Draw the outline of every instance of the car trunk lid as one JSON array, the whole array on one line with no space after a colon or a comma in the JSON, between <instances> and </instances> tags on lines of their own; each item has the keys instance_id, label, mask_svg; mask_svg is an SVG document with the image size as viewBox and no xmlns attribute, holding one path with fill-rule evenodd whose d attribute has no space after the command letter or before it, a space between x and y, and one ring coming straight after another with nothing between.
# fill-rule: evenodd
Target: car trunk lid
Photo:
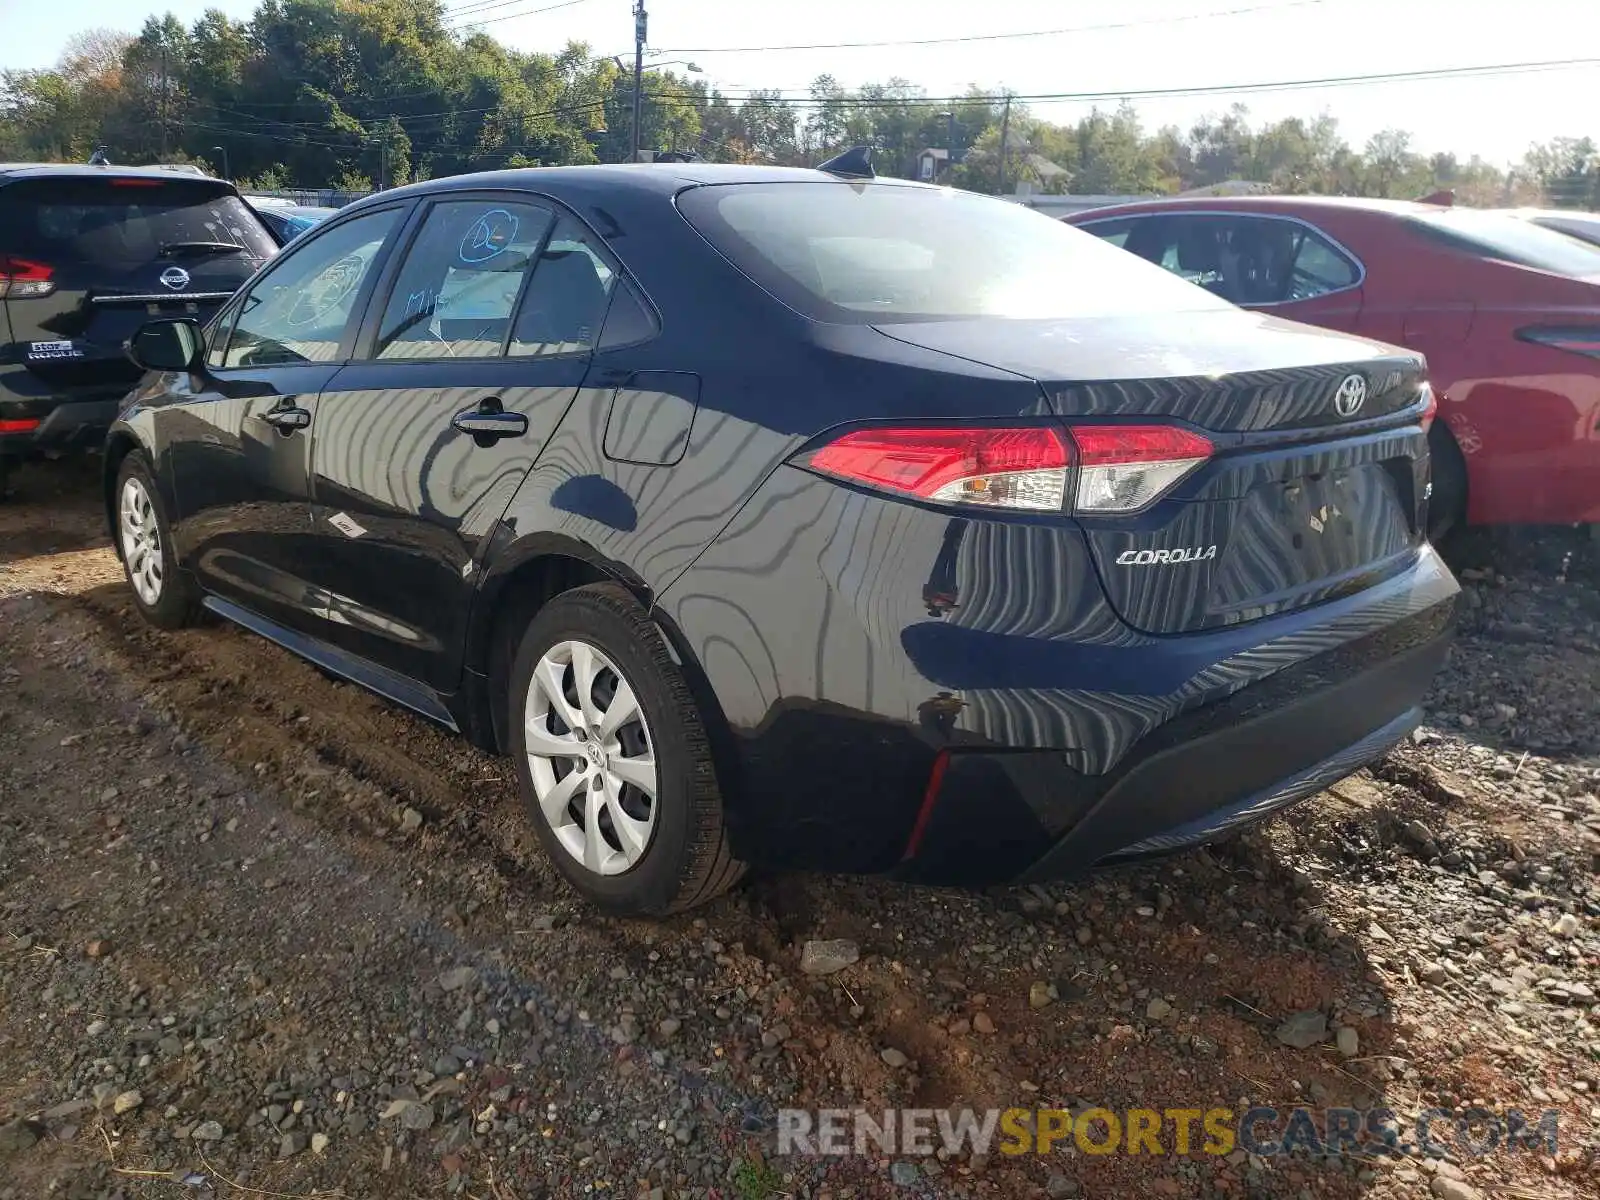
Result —
<instances>
[{"instance_id":1,"label":"car trunk lid","mask_svg":"<svg viewBox=\"0 0 1600 1200\"><path fill-rule=\"evenodd\" d=\"M1214 451L1165 495L1142 511L1124 515L1077 514L1110 601L1127 623L1147 633L1170 634L1238 623L1346 595L1404 567L1422 542L1426 459L1424 365L1418 356L1377 343L1235 310L1185 313L1161 324L1116 318L1049 321L954 321L881 325L887 336L1033 377L1069 426L1177 424L1210 440Z\"/></svg>"}]
</instances>

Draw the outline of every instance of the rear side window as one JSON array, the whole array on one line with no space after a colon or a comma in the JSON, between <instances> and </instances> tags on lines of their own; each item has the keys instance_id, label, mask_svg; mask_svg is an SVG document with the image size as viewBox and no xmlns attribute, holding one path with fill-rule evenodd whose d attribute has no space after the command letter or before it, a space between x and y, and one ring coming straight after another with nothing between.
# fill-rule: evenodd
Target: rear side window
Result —
<instances>
[{"instance_id":1,"label":"rear side window","mask_svg":"<svg viewBox=\"0 0 1600 1200\"><path fill-rule=\"evenodd\" d=\"M1409 218L1412 227L1434 240L1475 256L1496 259L1555 273L1582 278L1600 276L1600 248L1532 223L1498 213L1449 208L1438 213Z\"/></svg>"},{"instance_id":2,"label":"rear side window","mask_svg":"<svg viewBox=\"0 0 1600 1200\"><path fill-rule=\"evenodd\" d=\"M565 216L558 222L537 266L517 318L510 351L513 355L528 356L584 352L594 348L617 274L597 246L594 235L574 219Z\"/></svg>"},{"instance_id":3,"label":"rear side window","mask_svg":"<svg viewBox=\"0 0 1600 1200\"><path fill-rule=\"evenodd\" d=\"M714 246L765 289L806 316L821 321L870 324L977 317L1031 318L1158 313L1218 308L1222 303L1082 231L1020 205L960 191L902 185L810 182L701 186L679 196L680 211Z\"/></svg>"},{"instance_id":4,"label":"rear side window","mask_svg":"<svg viewBox=\"0 0 1600 1200\"><path fill-rule=\"evenodd\" d=\"M270 257L278 248L259 220L242 200L207 181L192 179L111 178L20 180L0 189L0 250L57 264L113 263L120 266L151 263L173 248L201 244L234 246L257 262Z\"/></svg>"},{"instance_id":5,"label":"rear side window","mask_svg":"<svg viewBox=\"0 0 1600 1200\"><path fill-rule=\"evenodd\" d=\"M497 357L502 355L518 298L554 216L548 209L522 202L444 201L430 209L391 290L380 329L375 356L380 359L457 358Z\"/></svg>"}]
</instances>

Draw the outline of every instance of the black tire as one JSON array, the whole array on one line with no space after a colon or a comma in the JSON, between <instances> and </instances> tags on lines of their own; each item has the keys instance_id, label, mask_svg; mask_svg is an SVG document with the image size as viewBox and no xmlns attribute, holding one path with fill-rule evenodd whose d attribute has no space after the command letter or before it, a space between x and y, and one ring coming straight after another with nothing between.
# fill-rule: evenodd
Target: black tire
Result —
<instances>
[{"instance_id":1,"label":"black tire","mask_svg":"<svg viewBox=\"0 0 1600 1200\"><path fill-rule=\"evenodd\" d=\"M119 468L112 504L119 553L134 604L146 621L159 628L174 630L198 624L201 618L200 595L193 582L178 566L173 552L169 520L147 459L141 451L132 451L124 458ZM130 562L131 545L123 523L123 500L129 480L136 481L148 498L156 537L160 568L159 588L152 601L142 594Z\"/></svg>"},{"instance_id":2,"label":"black tire","mask_svg":"<svg viewBox=\"0 0 1600 1200\"><path fill-rule=\"evenodd\" d=\"M12 468L10 462L5 458L0 456L0 503L6 502L12 495L11 486Z\"/></svg>"},{"instance_id":3,"label":"black tire","mask_svg":"<svg viewBox=\"0 0 1600 1200\"><path fill-rule=\"evenodd\" d=\"M1433 490L1429 502L1428 539L1437 545L1443 543L1447 537L1465 528L1467 507L1467 481L1464 457L1448 427L1441 421L1435 420L1428 433L1428 438Z\"/></svg>"},{"instance_id":4,"label":"black tire","mask_svg":"<svg viewBox=\"0 0 1600 1200\"><path fill-rule=\"evenodd\" d=\"M664 916L706 903L730 889L747 869L731 852L712 754L702 719L685 680L656 626L627 590L615 584L591 584L559 594L538 612L521 639L511 673L507 725L524 803L542 845L560 874L595 907L617 916ZM580 641L600 651L632 690L647 727L656 770L653 828L640 858L620 874L603 874L588 868L564 845L541 809L526 748L525 707L534 670L548 650L570 641Z\"/></svg>"}]
</instances>

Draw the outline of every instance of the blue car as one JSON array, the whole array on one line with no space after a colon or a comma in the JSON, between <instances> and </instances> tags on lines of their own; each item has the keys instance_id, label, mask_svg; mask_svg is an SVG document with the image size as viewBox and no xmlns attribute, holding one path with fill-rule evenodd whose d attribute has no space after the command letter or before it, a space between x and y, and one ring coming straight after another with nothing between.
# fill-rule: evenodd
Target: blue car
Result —
<instances>
[{"instance_id":1,"label":"blue car","mask_svg":"<svg viewBox=\"0 0 1600 1200\"><path fill-rule=\"evenodd\" d=\"M566 880L604 911L661 915L711 900L752 865L857 872L958 885L1055 878L1200 843L1291 805L1377 758L1414 728L1449 641L1457 584L1425 538L1433 397L1417 353L1246 311L1073 227L1001 200L872 175L865 153L810 170L681 163L516 170L436 179L360 199L290 244L205 325L180 317L145 324L130 347L147 374L112 431L106 455L108 517L138 610L163 629L216 613L514 760L532 827Z\"/></svg>"},{"instance_id":2,"label":"blue car","mask_svg":"<svg viewBox=\"0 0 1600 1200\"><path fill-rule=\"evenodd\" d=\"M256 204L256 213L269 228L280 245L284 245L318 225L339 210L334 208L313 206Z\"/></svg>"}]
</instances>

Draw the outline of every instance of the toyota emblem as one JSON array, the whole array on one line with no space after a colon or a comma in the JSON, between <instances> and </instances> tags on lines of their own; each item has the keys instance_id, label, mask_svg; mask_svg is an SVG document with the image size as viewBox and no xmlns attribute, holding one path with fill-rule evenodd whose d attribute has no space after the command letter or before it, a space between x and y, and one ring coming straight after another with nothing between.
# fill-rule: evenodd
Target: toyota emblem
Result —
<instances>
[{"instance_id":1,"label":"toyota emblem","mask_svg":"<svg viewBox=\"0 0 1600 1200\"><path fill-rule=\"evenodd\" d=\"M1363 376L1356 374L1350 374L1341 381L1334 398L1334 409L1340 417L1353 417L1362 407L1367 396L1367 384Z\"/></svg>"},{"instance_id":2,"label":"toyota emblem","mask_svg":"<svg viewBox=\"0 0 1600 1200\"><path fill-rule=\"evenodd\" d=\"M159 283L176 292L185 288L190 284L190 275L184 268L172 266L165 269L159 277Z\"/></svg>"}]
</instances>

